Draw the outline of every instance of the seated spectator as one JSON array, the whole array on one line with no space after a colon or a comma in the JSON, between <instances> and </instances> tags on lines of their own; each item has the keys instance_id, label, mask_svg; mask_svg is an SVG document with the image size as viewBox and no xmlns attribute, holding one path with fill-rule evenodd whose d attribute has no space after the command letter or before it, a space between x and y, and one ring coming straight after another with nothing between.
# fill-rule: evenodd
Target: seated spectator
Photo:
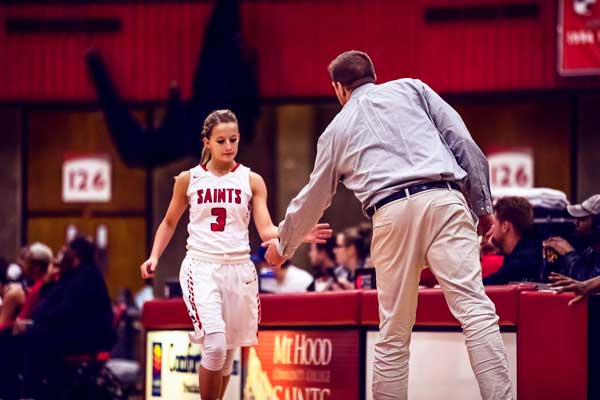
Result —
<instances>
[{"instance_id":1,"label":"seated spectator","mask_svg":"<svg viewBox=\"0 0 600 400\"><path fill-rule=\"evenodd\" d=\"M40 396L40 383L43 377L53 376L54 381L60 380L61 376L55 377L62 372L56 365L61 363L66 355L94 354L98 352L110 350L115 340L112 307L103 276L95 263L95 246L84 237L77 237L65 246L59 256L60 277L50 285L45 286L41 293L40 301L33 313L31 322L24 331L25 349L25 377L29 396L36 398Z\"/></svg>"},{"instance_id":2,"label":"seated spectator","mask_svg":"<svg viewBox=\"0 0 600 400\"><path fill-rule=\"evenodd\" d=\"M566 208L569 214L576 218L576 222L575 237L585 244L581 251L576 251L574 247L566 240L560 237L552 237L543 242L544 250L544 254L549 263L554 263L558 257L557 263L561 273L578 281L585 281L596 276L600 275L600 193L587 199L578 205L571 205Z\"/></svg>"},{"instance_id":3,"label":"seated spectator","mask_svg":"<svg viewBox=\"0 0 600 400\"><path fill-rule=\"evenodd\" d=\"M368 248L365 240L358 227L346 228L342 233L339 233L336 237L336 246L334 250L339 271L336 272L340 285L345 289L355 289L356 271L365 267L365 262L369 254Z\"/></svg>"},{"instance_id":4,"label":"seated spectator","mask_svg":"<svg viewBox=\"0 0 600 400\"><path fill-rule=\"evenodd\" d=\"M2 300L2 304L0 308L0 331L7 329L11 329L25 301L25 289L23 283L14 281L15 276L11 276L11 269L15 270L16 264L10 264L4 259L0 259L0 297Z\"/></svg>"},{"instance_id":5,"label":"seated spectator","mask_svg":"<svg viewBox=\"0 0 600 400\"><path fill-rule=\"evenodd\" d=\"M504 197L497 201L495 207L495 216L496 222L493 229L492 241L505 255L502 265L499 270L483 279L484 285L497 285L520 281L542 281L543 264L541 243L530 236L533 223L533 210L530 204L524 197Z\"/></svg>"},{"instance_id":6,"label":"seated spectator","mask_svg":"<svg viewBox=\"0 0 600 400\"><path fill-rule=\"evenodd\" d=\"M287 260L280 268L266 267L267 268L271 268L274 276L274 279L270 285L262 285L265 292L274 293L289 293L306 292L313 281L312 275L305 271L293 265ZM261 271L261 275L264 276L264 271Z\"/></svg>"},{"instance_id":7,"label":"seated spectator","mask_svg":"<svg viewBox=\"0 0 600 400\"><path fill-rule=\"evenodd\" d=\"M319 292L341 290L335 274L336 267L334 250L336 241L336 239L332 237L327 239L326 243L322 244L317 244L313 243L310 245L309 258L312 269L313 267L314 281L309 287L309 291L314 291Z\"/></svg>"},{"instance_id":8,"label":"seated spectator","mask_svg":"<svg viewBox=\"0 0 600 400\"><path fill-rule=\"evenodd\" d=\"M18 320L28 320L32 317L34 311L40 299L40 293L43 287L48 281L48 269L53 260L53 254L51 249L44 244L37 242L31 245L23 263L24 273L26 279L30 282L30 286L27 292L25 302L18 316ZM13 329L13 334L19 334L21 325L17 322Z\"/></svg>"}]
</instances>

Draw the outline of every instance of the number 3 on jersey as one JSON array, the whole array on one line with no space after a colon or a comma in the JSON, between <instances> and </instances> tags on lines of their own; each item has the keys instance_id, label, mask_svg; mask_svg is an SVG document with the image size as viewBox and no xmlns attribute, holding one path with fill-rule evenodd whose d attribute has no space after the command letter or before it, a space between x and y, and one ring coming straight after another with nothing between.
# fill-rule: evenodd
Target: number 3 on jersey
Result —
<instances>
[{"instance_id":1,"label":"number 3 on jersey","mask_svg":"<svg viewBox=\"0 0 600 400\"><path fill-rule=\"evenodd\" d=\"M215 223L211 223L210 228L211 226L211 231L218 232L223 232L225 227L227 212L226 214L226 209L221 207L217 207L219 208L212 208L211 213L211 215L217 217Z\"/></svg>"}]
</instances>

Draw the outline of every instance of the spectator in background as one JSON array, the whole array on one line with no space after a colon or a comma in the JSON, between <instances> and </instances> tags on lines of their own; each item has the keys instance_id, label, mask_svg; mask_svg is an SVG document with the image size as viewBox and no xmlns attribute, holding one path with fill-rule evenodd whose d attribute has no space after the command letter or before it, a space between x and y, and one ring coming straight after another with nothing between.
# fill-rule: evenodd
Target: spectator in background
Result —
<instances>
[{"instance_id":1,"label":"spectator in background","mask_svg":"<svg viewBox=\"0 0 600 400\"><path fill-rule=\"evenodd\" d=\"M313 284L309 286L309 291L324 292L324 291L341 290L341 287L337 281L336 272L335 254L334 251L336 244L336 239L332 237L327 239L326 243L322 244L316 244L314 243L310 245L309 258L311 267L313 268L314 280Z\"/></svg>"},{"instance_id":2,"label":"spectator in background","mask_svg":"<svg viewBox=\"0 0 600 400\"><path fill-rule=\"evenodd\" d=\"M137 308L141 311L145 302L149 301L154 299L153 284L153 278L149 278L144 280L144 287L137 292L134 297L135 304Z\"/></svg>"},{"instance_id":3,"label":"spectator in background","mask_svg":"<svg viewBox=\"0 0 600 400\"><path fill-rule=\"evenodd\" d=\"M63 372L55 366L60 364L66 355L93 354L110 349L114 343L113 316L111 303L103 277L95 262L95 246L84 237L77 237L66 245L59 256L60 274L58 280L42 290L41 299L32 316L32 323L26 327L24 334L25 344L25 378L29 396L36 398L44 398L39 385L43 377L51 376L50 380L59 381L61 377L53 376Z\"/></svg>"},{"instance_id":4,"label":"spectator in background","mask_svg":"<svg viewBox=\"0 0 600 400\"><path fill-rule=\"evenodd\" d=\"M288 260L279 268L265 267L271 269L275 279L268 285L261 284L265 291L272 293L289 293L306 292L313 282L313 278L311 274L293 265Z\"/></svg>"},{"instance_id":5,"label":"spectator in background","mask_svg":"<svg viewBox=\"0 0 600 400\"><path fill-rule=\"evenodd\" d=\"M492 236L492 241L505 255L502 265L499 270L483 279L484 285L498 285L516 281L539 281L543 280L542 276L543 264L541 243L530 236L533 224L533 210L531 204L523 197L504 197L497 201L495 207L495 221Z\"/></svg>"},{"instance_id":6,"label":"spectator in background","mask_svg":"<svg viewBox=\"0 0 600 400\"><path fill-rule=\"evenodd\" d=\"M29 281L30 285L26 297L25 302L20 312L13 328L13 334L19 334L24 330L40 300L40 294L44 285L48 282L48 277L47 272L53 260L53 255L52 251L47 245L37 242L31 245L23 263L24 272L25 278Z\"/></svg>"},{"instance_id":7,"label":"spectator in background","mask_svg":"<svg viewBox=\"0 0 600 400\"><path fill-rule=\"evenodd\" d=\"M575 236L584 246L583 250L578 252L570 243L561 237L552 237L543 242L545 259L552 264L559 258L557 263L561 274L572 278L578 281L586 281L596 276L600 275L600 194L596 194L577 205L571 205L566 208L569 214L576 218L576 225Z\"/></svg>"},{"instance_id":8,"label":"spectator in background","mask_svg":"<svg viewBox=\"0 0 600 400\"><path fill-rule=\"evenodd\" d=\"M23 283L19 282L14 282L15 275L11 273L11 269L14 270L17 264L10 264L4 259L0 259L0 297L2 300L2 304L0 307L0 331L2 331L11 328L18 315L25 301L25 289Z\"/></svg>"},{"instance_id":9,"label":"spectator in background","mask_svg":"<svg viewBox=\"0 0 600 400\"><path fill-rule=\"evenodd\" d=\"M360 233L365 233L357 227L346 228L342 233L339 233L336 237L336 242L335 253L336 261L342 269L340 268L338 273L336 273L341 286L345 289L355 289L356 271L365 267L365 262L369 254L369 251L364 236Z\"/></svg>"}]
</instances>

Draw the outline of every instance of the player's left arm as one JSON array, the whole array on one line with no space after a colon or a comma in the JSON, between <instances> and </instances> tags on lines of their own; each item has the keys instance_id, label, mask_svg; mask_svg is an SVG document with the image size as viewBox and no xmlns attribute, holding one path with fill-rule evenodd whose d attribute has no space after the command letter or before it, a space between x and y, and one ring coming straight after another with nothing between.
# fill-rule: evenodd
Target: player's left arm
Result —
<instances>
[{"instance_id":1,"label":"player's left arm","mask_svg":"<svg viewBox=\"0 0 600 400\"><path fill-rule=\"evenodd\" d=\"M263 178L258 174L250 171L250 185L252 192L252 205L254 222L262 242L277 238L278 234L278 228L273 223L267 207L267 189Z\"/></svg>"},{"instance_id":2,"label":"player's left arm","mask_svg":"<svg viewBox=\"0 0 600 400\"><path fill-rule=\"evenodd\" d=\"M250 172L250 186L253 194L252 199L253 217L256 228L262 241L265 242L278 237L278 227L274 225L270 216L267 205L267 190L266 185L262 177L258 173ZM328 223L320 223L315 225L312 229L304 238L304 242L309 243L325 243L325 239L332 237L332 231Z\"/></svg>"}]
</instances>

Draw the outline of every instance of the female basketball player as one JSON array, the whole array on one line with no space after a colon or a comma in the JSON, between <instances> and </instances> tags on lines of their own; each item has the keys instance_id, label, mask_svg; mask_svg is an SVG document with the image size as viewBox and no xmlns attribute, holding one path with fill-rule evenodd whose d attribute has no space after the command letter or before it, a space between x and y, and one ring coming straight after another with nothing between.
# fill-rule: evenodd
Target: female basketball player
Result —
<instances>
[{"instance_id":1,"label":"female basketball player","mask_svg":"<svg viewBox=\"0 0 600 400\"><path fill-rule=\"evenodd\" d=\"M194 334L190 334L190 340L205 345L199 373L200 392L203 400L219 399L223 397L232 370L233 352L236 347L256 345L257 339L257 329L259 318L258 281L255 268L250 259L248 227L251 209L257 230L262 240L266 241L277 237L277 227L273 225L267 207L267 190L263 178L235 161L240 136L236 116L229 109L212 112L205 120L202 134L204 146L200 165L179 174L175 179L173 194L168 210L156 233L150 258L140 266L142 279L153 277L159 259L172 236L179 219L188 206L190 210L190 219L188 227L187 253L180 270L180 282L184 299L195 329ZM327 224L318 224L305 239L306 242L323 243L332 233Z\"/></svg>"}]
</instances>

